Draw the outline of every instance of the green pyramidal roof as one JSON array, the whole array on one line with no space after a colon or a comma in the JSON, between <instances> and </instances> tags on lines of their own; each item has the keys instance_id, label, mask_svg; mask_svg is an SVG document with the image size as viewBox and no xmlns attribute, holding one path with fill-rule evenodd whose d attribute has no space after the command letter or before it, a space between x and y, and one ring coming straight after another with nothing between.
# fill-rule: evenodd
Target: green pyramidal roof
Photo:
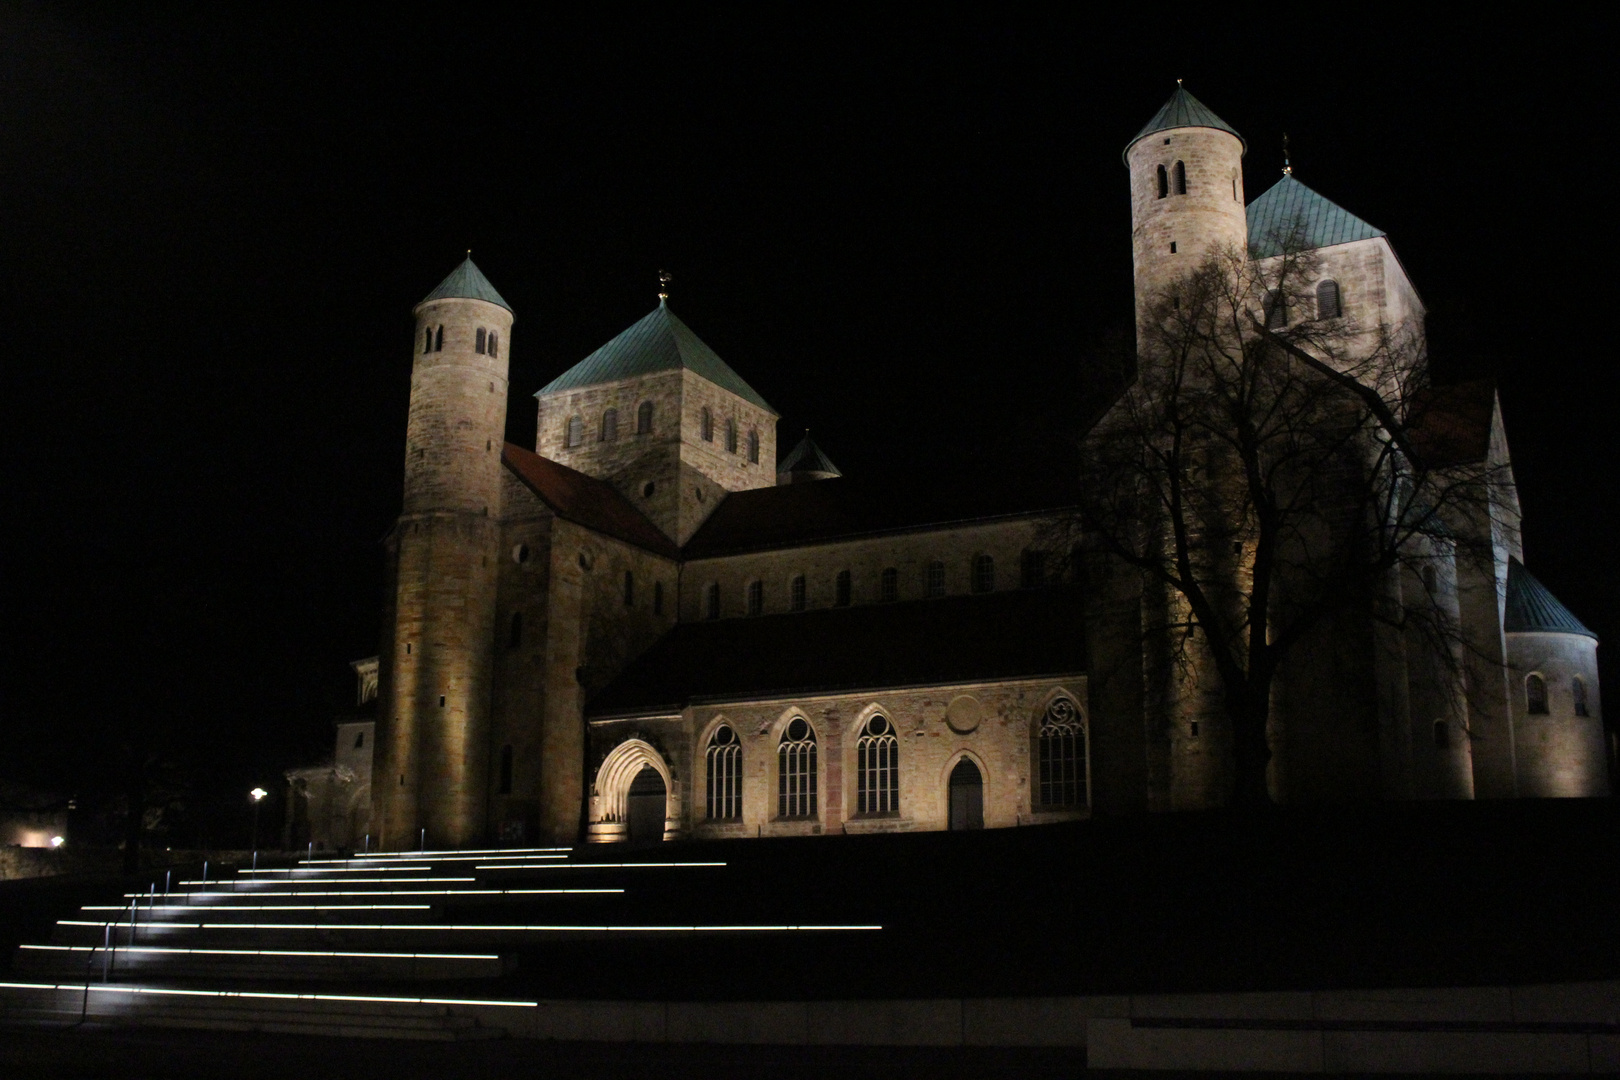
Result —
<instances>
[{"instance_id":1,"label":"green pyramidal roof","mask_svg":"<svg viewBox=\"0 0 1620 1080\"><path fill-rule=\"evenodd\" d=\"M459 265L432 291L424 298L423 302L449 298L482 300L504 308L509 311L513 310L473 262L469 256Z\"/></svg>"},{"instance_id":2,"label":"green pyramidal roof","mask_svg":"<svg viewBox=\"0 0 1620 1080\"><path fill-rule=\"evenodd\" d=\"M1128 154L1131 147L1144 138L1155 133L1178 128L1197 127L1210 128L1227 132L1238 138L1246 153L1246 142L1238 132L1182 87L1178 81L1178 87L1166 103L1126 146L1124 154Z\"/></svg>"},{"instance_id":3,"label":"green pyramidal roof","mask_svg":"<svg viewBox=\"0 0 1620 1080\"><path fill-rule=\"evenodd\" d=\"M1586 627L1515 559L1510 559L1507 579L1504 627L1505 632L1549 632L1582 635L1596 639L1596 634Z\"/></svg>"},{"instance_id":4,"label":"green pyramidal roof","mask_svg":"<svg viewBox=\"0 0 1620 1080\"><path fill-rule=\"evenodd\" d=\"M778 467L778 472L804 471L809 472L827 472L841 477L841 472L811 438L807 432L803 439L784 457Z\"/></svg>"},{"instance_id":5,"label":"green pyramidal roof","mask_svg":"<svg viewBox=\"0 0 1620 1080\"><path fill-rule=\"evenodd\" d=\"M538 391L535 396L615 381L667 370L686 369L774 414L775 410L661 301L657 308Z\"/></svg>"},{"instance_id":6,"label":"green pyramidal roof","mask_svg":"<svg viewBox=\"0 0 1620 1080\"><path fill-rule=\"evenodd\" d=\"M1282 254L1283 241L1293 238L1297 229L1302 251L1384 236L1384 232L1350 213L1297 180L1289 173L1247 206L1248 247L1251 258L1263 258Z\"/></svg>"}]
</instances>

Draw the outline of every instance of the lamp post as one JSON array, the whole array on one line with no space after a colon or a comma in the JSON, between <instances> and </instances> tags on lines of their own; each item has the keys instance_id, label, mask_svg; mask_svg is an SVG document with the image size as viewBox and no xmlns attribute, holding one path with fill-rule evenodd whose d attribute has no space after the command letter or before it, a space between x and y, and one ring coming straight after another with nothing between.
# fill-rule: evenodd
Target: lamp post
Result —
<instances>
[{"instance_id":1,"label":"lamp post","mask_svg":"<svg viewBox=\"0 0 1620 1080\"><path fill-rule=\"evenodd\" d=\"M258 827L260 806L263 800L269 793L261 787L256 787L249 793L253 804L254 815L253 824L253 869L257 871Z\"/></svg>"}]
</instances>

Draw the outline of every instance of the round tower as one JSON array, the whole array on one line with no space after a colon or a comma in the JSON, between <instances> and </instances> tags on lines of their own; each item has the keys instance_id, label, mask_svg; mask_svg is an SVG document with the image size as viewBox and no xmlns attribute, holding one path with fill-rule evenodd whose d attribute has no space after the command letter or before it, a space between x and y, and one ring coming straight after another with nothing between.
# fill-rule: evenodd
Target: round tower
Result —
<instances>
[{"instance_id":1,"label":"round tower","mask_svg":"<svg viewBox=\"0 0 1620 1080\"><path fill-rule=\"evenodd\" d=\"M1239 134L1183 88L1179 85L1168 101L1126 147L1123 156L1130 175L1134 274L1138 323L1165 288L1214 253L1246 249L1247 232L1241 162L1247 146Z\"/></svg>"},{"instance_id":2,"label":"round tower","mask_svg":"<svg viewBox=\"0 0 1620 1080\"><path fill-rule=\"evenodd\" d=\"M394 583L383 650L384 688L379 710L379 766L374 773L374 800L383 842L391 848L460 846L484 839L490 712L508 354L513 311L468 257L415 308L414 358L407 428L403 512L389 540Z\"/></svg>"}]
</instances>

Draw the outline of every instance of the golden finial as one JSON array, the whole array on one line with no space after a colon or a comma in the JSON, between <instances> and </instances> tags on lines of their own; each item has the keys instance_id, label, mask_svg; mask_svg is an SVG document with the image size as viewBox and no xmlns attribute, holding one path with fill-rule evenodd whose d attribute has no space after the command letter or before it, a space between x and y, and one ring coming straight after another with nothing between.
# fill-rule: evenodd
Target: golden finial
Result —
<instances>
[{"instance_id":1,"label":"golden finial","mask_svg":"<svg viewBox=\"0 0 1620 1080\"><path fill-rule=\"evenodd\" d=\"M661 302L667 301L669 294L669 290L674 276L666 270L661 269L658 273L659 286L658 297Z\"/></svg>"},{"instance_id":2,"label":"golden finial","mask_svg":"<svg viewBox=\"0 0 1620 1080\"><path fill-rule=\"evenodd\" d=\"M1284 167L1282 171L1285 176L1291 176L1292 172L1290 156L1289 141L1288 135L1284 132L1283 137L1283 145L1285 161Z\"/></svg>"}]
</instances>

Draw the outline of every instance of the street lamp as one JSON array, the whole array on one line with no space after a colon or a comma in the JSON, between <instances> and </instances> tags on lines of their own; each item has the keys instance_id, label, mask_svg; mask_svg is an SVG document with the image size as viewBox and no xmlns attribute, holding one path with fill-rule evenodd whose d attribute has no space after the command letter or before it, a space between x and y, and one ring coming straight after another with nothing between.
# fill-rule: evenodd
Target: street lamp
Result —
<instances>
[{"instance_id":1,"label":"street lamp","mask_svg":"<svg viewBox=\"0 0 1620 1080\"><path fill-rule=\"evenodd\" d=\"M256 787L249 793L253 804L254 815L253 824L253 869L257 871L258 827L260 806L263 800L269 793L261 787Z\"/></svg>"}]
</instances>

